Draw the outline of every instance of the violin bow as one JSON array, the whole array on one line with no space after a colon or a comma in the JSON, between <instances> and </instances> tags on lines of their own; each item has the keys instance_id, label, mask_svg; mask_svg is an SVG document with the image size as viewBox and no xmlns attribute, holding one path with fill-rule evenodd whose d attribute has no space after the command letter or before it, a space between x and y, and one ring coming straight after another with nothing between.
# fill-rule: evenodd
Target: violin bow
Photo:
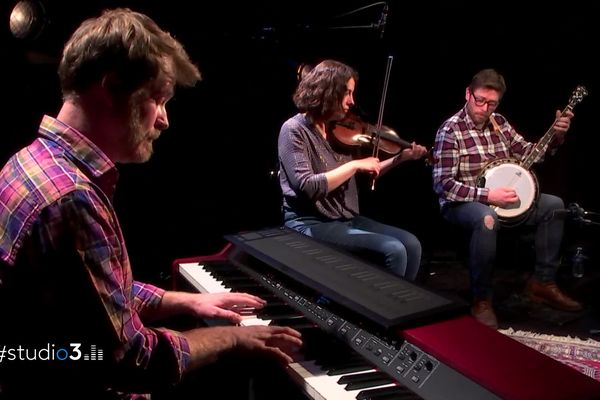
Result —
<instances>
[{"instance_id":1,"label":"violin bow","mask_svg":"<svg viewBox=\"0 0 600 400\"><path fill-rule=\"evenodd\" d=\"M380 105L378 118L376 126L376 131L375 144L373 147L373 151L372 156L379 158L380 137L380 133L382 125L383 117L383 111L384 111L387 92L393 59L393 56L389 55L387 62L384 83ZM372 182L371 190L375 190L375 177Z\"/></svg>"}]
</instances>

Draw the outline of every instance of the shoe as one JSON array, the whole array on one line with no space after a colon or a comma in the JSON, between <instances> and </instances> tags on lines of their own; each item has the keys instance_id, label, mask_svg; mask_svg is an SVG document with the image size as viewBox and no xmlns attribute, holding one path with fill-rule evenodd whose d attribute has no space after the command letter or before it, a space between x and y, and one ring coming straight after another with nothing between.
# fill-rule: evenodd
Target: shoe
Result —
<instances>
[{"instance_id":1,"label":"shoe","mask_svg":"<svg viewBox=\"0 0 600 400\"><path fill-rule=\"evenodd\" d=\"M579 311L583 309L582 304L571 298L562 292L558 287L554 281L544 283L532 278L527 282L526 293L531 301L538 303L544 303L556 309L566 311Z\"/></svg>"},{"instance_id":2,"label":"shoe","mask_svg":"<svg viewBox=\"0 0 600 400\"><path fill-rule=\"evenodd\" d=\"M471 308L471 313L474 318L479 322L493 329L498 329L498 325L497 318L493 309L492 304L490 300L476 300L473 304Z\"/></svg>"}]
</instances>

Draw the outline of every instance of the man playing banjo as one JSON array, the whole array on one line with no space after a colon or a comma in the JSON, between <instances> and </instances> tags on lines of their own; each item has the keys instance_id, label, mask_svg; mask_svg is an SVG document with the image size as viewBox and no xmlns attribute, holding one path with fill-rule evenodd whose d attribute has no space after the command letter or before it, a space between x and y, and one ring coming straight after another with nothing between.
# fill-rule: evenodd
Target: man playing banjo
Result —
<instances>
[{"instance_id":1,"label":"man playing banjo","mask_svg":"<svg viewBox=\"0 0 600 400\"><path fill-rule=\"evenodd\" d=\"M554 282L560 259L559 254L563 233L564 217L554 211L564 209L564 203L559 197L542 193L538 195L536 178L526 170L517 173L522 180L519 184L511 181L505 185L495 186L485 185L484 172L490 165L505 162L509 166L516 166L532 153L537 163L541 160L546 149L559 145L563 140L573 114L570 107L556 113L556 119L549 133L553 135L547 143L530 143L514 130L504 116L495 112L506 89L504 78L494 69L484 69L474 76L465 93L466 105L443 123L437 132L434 147L435 162L433 169L433 183L440 202L442 216L451 223L456 224L467 230L470 235L468 262L471 283L472 303L471 313L481 323L494 328L499 327L492 305L493 264L496 256L497 230L503 225L502 212L521 213L523 224L535 226L535 249L536 253L535 272L526 285L526 293L531 300L543 303L560 310L577 311L582 309L582 305L562 292ZM531 205L521 203L526 198L531 198ZM525 185L521 196L518 185ZM527 185L532 186L526 194Z\"/></svg>"}]
</instances>

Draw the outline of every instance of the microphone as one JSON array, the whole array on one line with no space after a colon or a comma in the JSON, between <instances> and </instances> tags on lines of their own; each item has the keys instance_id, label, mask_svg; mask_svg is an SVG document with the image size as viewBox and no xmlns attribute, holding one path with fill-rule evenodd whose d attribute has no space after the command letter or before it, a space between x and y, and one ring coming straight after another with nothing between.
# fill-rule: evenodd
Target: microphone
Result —
<instances>
[{"instance_id":1,"label":"microphone","mask_svg":"<svg viewBox=\"0 0 600 400\"><path fill-rule=\"evenodd\" d=\"M571 203L565 208L561 209L557 209L552 212L552 216L562 219L570 218L576 221L581 221L584 215L585 215L585 211L576 203Z\"/></svg>"},{"instance_id":2,"label":"microphone","mask_svg":"<svg viewBox=\"0 0 600 400\"><path fill-rule=\"evenodd\" d=\"M580 206L576 203L571 203L568 205L568 209L571 214L575 219L582 220L586 215L587 214L585 210Z\"/></svg>"},{"instance_id":3,"label":"microphone","mask_svg":"<svg viewBox=\"0 0 600 400\"><path fill-rule=\"evenodd\" d=\"M600 214L590 211L585 210L580 206L576 203L570 203L568 208L572 215L574 220L584 225L600 225L600 223L589 218L590 217L599 216Z\"/></svg>"},{"instance_id":4,"label":"microphone","mask_svg":"<svg viewBox=\"0 0 600 400\"><path fill-rule=\"evenodd\" d=\"M570 203L565 209L553 210L553 216L563 219L569 218L574 221L584 224L594 224L594 222L586 217L593 213L584 210L579 204L575 203Z\"/></svg>"},{"instance_id":5,"label":"microphone","mask_svg":"<svg viewBox=\"0 0 600 400\"><path fill-rule=\"evenodd\" d=\"M572 216L572 214L571 210L567 209L558 209L552 211L552 216L559 219L565 219Z\"/></svg>"},{"instance_id":6,"label":"microphone","mask_svg":"<svg viewBox=\"0 0 600 400\"><path fill-rule=\"evenodd\" d=\"M380 35L380 39L382 39L384 34L385 29L387 22L388 9L388 5L387 2L385 2L380 17L380 18L377 24L377 28L379 31Z\"/></svg>"}]
</instances>

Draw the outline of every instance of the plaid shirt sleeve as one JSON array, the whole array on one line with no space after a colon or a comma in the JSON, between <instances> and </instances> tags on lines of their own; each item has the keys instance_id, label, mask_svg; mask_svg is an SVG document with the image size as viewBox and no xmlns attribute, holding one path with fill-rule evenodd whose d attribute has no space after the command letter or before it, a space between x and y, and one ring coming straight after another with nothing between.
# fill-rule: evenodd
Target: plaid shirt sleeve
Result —
<instances>
[{"instance_id":1,"label":"plaid shirt sleeve","mask_svg":"<svg viewBox=\"0 0 600 400\"><path fill-rule=\"evenodd\" d=\"M134 309L140 314L144 315L144 312L152 312L152 310L157 308L162 300L165 290L150 284L137 281L133 281Z\"/></svg>"},{"instance_id":2,"label":"plaid shirt sleeve","mask_svg":"<svg viewBox=\"0 0 600 400\"><path fill-rule=\"evenodd\" d=\"M133 284L129 262L122 235L113 210L92 190L84 190L73 191L45 209L41 226L46 226L49 231L49 246L56 246L67 237L74 236L73 245L87 274L86 281L73 284L89 285L89 290L95 291L97 300L107 315L101 318L107 321L107 330L113 333L111 343L115 343L114 347L106 350L112 356L119 372L114 374L125 381L124 384L142 387L155 384L157 378L171 384L180 380L189 361L190 353L188 342L180 333L164 329L147 328L140 319L139 311L156 305L161 299L164 291L149 285Z\"/></svg>"},{"instance_id":3,"label":"plaid shirt sleeve","mask_svg":"<svg viewBox=\"0 0 600 400\"><path fill-rule=\"evenodd\" d=\"M488 188L481 188L465 184L461 182L457 179L459 171L459 144L456 131L451 124L445 124L437 131L434 147L434 156L437 161L434 165L433 170L433 183L435 192L446 201L458 201L462 202L473 201L487 203L489 190Z\"/></svg>"},{"instance_id":4,"label":"plaid shirt sleeve","mask_svg":"<svg viewBox=\"0 0 600 400\"><path fill-rule=\"evenodd\" d=\"M501 126L501 130L504 135L507 139L509 141L510 155L520 161L526 156L533 150L533 143L529 142L520 134L513 128L511 124L504 120L504 122ZM538 163L543 157L543 152L533 161ZM547 147L543 149L545 151Z\"/></svg>"}]
</instances>

